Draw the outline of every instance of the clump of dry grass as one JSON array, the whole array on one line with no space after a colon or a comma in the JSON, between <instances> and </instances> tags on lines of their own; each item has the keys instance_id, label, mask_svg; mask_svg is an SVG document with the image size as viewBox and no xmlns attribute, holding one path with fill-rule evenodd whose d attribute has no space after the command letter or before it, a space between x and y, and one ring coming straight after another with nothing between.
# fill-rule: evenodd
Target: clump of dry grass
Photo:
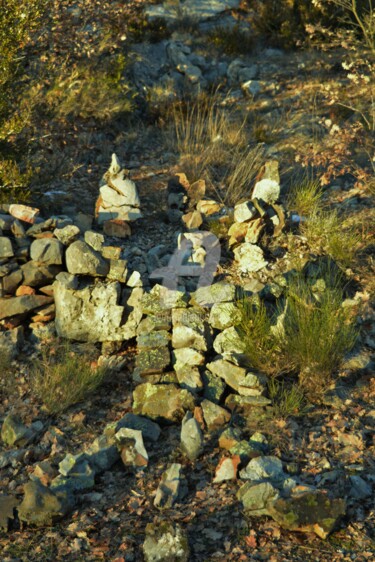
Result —
<instances>
[{"instance_id":1,"label":"clump of dry grass","mask_svg":"<svg viewBox=\"0 0 375 562\"><path fill-rule=\"evenodd\" d=\"M296 178L292 180L287 197L287 204L288 208L296 212L301 216L308 216L315 213L321 205L321 201L323 193L319 179L311 177L310 175L306 173L299 179Z\"/></svg>"},{"instance_id":2,"label":"clump of dry grass","mask_svg":"<svg viewBox=\"0 0 375 562\"><path fill-rule=\"evenodd\" d=\"M171 112L173 135L174 142L180 155L180 166L191 182L204 178L226 204L233 205L250 192L251 184L263 163L263 150L261 146L250 147L248 142L246 128L246 118L242 118L229 109L220 104L218 93L211 95L200 95L192 102L175 104Z\"/></svg>"},{"instance_id":3,"label":"clump of dry grass","mask_svg":"<svg viewBox=\"0 0 375 562\"><path fill-rule=\"evenodd\" d=\"M61 413L72 405L82 401L99 387L105 379L107 373L105 368L92 367L86 356L74 352L69 344L65 343L49 349L43 348L41 359L34 365L32 377L32 390L44 404L48 412L52 414Z\"/></svg>"}]
</instances>

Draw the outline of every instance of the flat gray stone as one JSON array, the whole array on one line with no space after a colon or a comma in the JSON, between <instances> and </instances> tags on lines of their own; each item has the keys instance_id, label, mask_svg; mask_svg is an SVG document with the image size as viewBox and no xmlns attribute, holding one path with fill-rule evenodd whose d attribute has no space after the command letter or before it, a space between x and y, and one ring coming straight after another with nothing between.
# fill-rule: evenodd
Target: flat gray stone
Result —
<instances>
[{"instance_id":1,"label":"flat gray stone","mask_svg":"<svg viewBox=\"0 0 375 562\"><path fill-rule=\"evenodd\" d=\"M59 240L51 238L41 238L33 241L30 248L30 255L32 260L36 262L45 264L50 265L60 265L63 263L64 251L64 245Z\"/></svg>"}]
</instances>

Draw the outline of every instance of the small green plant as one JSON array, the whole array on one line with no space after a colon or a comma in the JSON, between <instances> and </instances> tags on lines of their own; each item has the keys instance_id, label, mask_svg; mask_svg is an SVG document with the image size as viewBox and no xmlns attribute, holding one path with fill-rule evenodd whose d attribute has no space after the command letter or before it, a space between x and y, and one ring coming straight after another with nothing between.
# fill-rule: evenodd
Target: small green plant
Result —
<instances>
[{"instance_id":1,"label":"small green plant","mask_svg":"<svg viewBox=\"0 0 375 562\"><path fill-rule=\"evenodd\" d=\"M247 359L249 366L254 369L269 375L277 375L285 370L279 338L272 329L274 314L269 314L262 300L256 303L247 298L242 298L236 303L240 313L240 322L235 326L242 342L243 348L243 352Z\"/></svg>"},{"instance_id":2,"label":"small green plant","mask_svg":"<svg viewBox=\"0 0 375 562\"><path fill-rule=\"evenodd\" d=\"M349 352L355 344L358 333L350 312L341 305L344 299L343 279L337 274L333 268L329 268L322 272L320 283L310 283L301 275L295 277L290 283L288 289L286 314L283 323L283 337L281 345L283 351L294 371L299 372L299 381L301 385L310 395L319 394L331 381L333 372L338 368L345 354Z\"/></svg>"},{"instance_id":3,"label":"small green plant","mask_svg":"<svg viewBox=\"0 0 375 562\"><path fill-rule=\"evenodd\" d=\"M292 415L299 415L303 414L305 403L304 393L299 385L294 383L288 384L284 380L280 380L272 376L268 381L268 393L273 405L275 416L281 418L286 418Z\"/></svg>"},{"instance_id":4,"label":"small green plant","mask_svg":"<svg viewBox=\"0 0 375 562\"><path fill-rule=\"evenodd\" d=\"M107 373L105 368L96 367L92 367L86 356L74 352L69 344L65 343L48 349L44 347L41 360L33 367L32 382L32 387L34 392L43 402L48 412L52 414L57 414L62 412L71 406L85 399L89 394L93 392L101 385L105 378Z\"/></svg>"},{"instance_id":5,"label":"small green plant","mask_svg":"<svg viewBox=\"0 0 375 562\"><path fill-rule=\"evenodd\" d=\"M309 174L305 174L301 179L293 179L290 186L287 198L287 205L289 209L297 212L301 216L309 216L316 213L319 208L320 208L322 195L323 195L322 188L318 179L309 176Z\"/></svg>"}]
</instances>

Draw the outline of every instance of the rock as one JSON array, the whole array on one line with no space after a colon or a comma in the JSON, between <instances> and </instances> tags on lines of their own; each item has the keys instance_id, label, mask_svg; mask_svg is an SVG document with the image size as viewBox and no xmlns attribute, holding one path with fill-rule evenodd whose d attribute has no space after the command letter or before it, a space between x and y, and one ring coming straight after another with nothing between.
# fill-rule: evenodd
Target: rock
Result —
<instances>
[{"instance_id":1,"label":"rock","mask_svg":"<svg viewBox=\"0 0 375 562\"><path fill-rule=\"evenodd\" d=\"M66 249L66 264L68 272L72 274L77 274L93 276L93 277L100 276L106 276L109 271L109 263L99 253L94 250L86 243L80 240L75 241Z\"/></svg>"},{"instance_id":2,"label":"rock","mask_svg":"<svg viewBox=\"0 0 375 562\"><path fill-rule=\"evenodd\" d=\"M216 404L206 399L202 401L201 406L203 412L204 420L206 424L209 431L214 431L220 428L224 425L230 421L231 415L227 410Z\"/></svg>"},{"instance_id":3,"label":"rock","mask_svg":"<svg viewBox=\"0 0 375 562\"><path fill-rule=\"evenodd\" d=\"M215 476L213 480L214 483L220 483L224 481L237 480L237 473L238 465L240 464L241 460L237 454L229 458L225 457L221 458L215 471Z\"/></svg>"},{"instance_id":4,"label":"rock","mask_svg":"<svg viewBox=\"0 0 375 562\"><path fill-rule=\"evenodd\" d=\"M198 200L196 207L198 212L199 211L202 215L206 216L209 216L220 212L223 207L223 205L219 203L214 200L201 200L199 202Z\"/></svg>"},{"instance_id":5,"label":"rock","mask_svg":"<svg viewBox=\"0 0 375 562\"><path fill-rule=\"evenodd\" d=\"M54 239L43 238L34 240L30 248L30 255L32 260L39 263L43 263L49 265L61 265L63 262L64 253L63 249L64 247L62 243L58 240Z\"/></svg>"},{"instance_id":6,"label":"rock","mask_svg":"<svg viewBox=\"0 0 375 562\"><path fill-rule=\"evenodd\" d=\"M4 230L5 231L10 231L11 229L11 227L14 221L14 219L12 216L3 214L0 214L0 229Z\"/></svg>"},{"instance_id":7,"label":"rock","mask_svg":"<svg viewBox=\"0 0 375 562\"><path fill-rule=\"evenodd\" d=\"M133 410L135 414L143 415L155 420L160 419L175 422L180 422L184 416L186 411L194 409L194 399L191 393L184 389L181 389L174 384L168 384L154 385L149 383L145 383L137 386L133 392Z\"/></svg>"},{"instance_id":8,"label":"rock","mask_svg":"<svg viewBox=\"0 0 375 562\"><path fill-rule=\"evenodd\" d=\"M4 359L13 360L18 354L24 341L23 332L23 327L19 326L11 330L0 332L0 356Z\"/></svg>"},{"instance_id":9,"label":"rock","mask_svg":"<svg viewBox=\"0 0 375 562\"><path fill-rule=\"evenodd\" d=\"M241 88L244 92L244 93L248 95L252 98L254 98L260 93L262 88L260 82L256 80L249 80L241 84Z\"/></svg>"},{"instance_id":10,"label":"rock","mask_svg":"<svg viewBox=\"0 0 375 562\"><path fill-rule=\"evenodd\" d=\"M294 498L284 499L280 498L272 503L268 508L268 514L278 523L284 528L295 531L309 532L313 532L323 539L325 539L335 527L339 519L345 514L346 508L346 503L344 499L335 499L331 500L324 491L317 491L304 494Z\"/></svg>"},{"instance_id":11,"label":"rock","mask_svg":"<svg viewBox=\"0 0 375 562\"><path fill-rule=\"evenodd\" d=\"M193 416L191 412L187 412L184 417L182 421L181 434L181 449L186 456L192 461L196 460L202 452L203 448L203 434L201 430L200 426L196 420Z\"/></svg>"},{"instance_id":12,"label":"rock","mask_svg":"<svg viewBox=\"0 0 375 562\"><path fill-rule=\"evenodd\" d=\"M14 253L12 245L11 239L3 236L0 236L0 259L6 258L14 256Z\"/></svg>"},{"instance_id":13,"label":"rock","mask_svg":"<svg viewBox=\"0 0 375 562\"><path fill-rule=\"evenodd\" d=\"M142 311L144 314L151 315L159 314L165 311L174 308L185 308L187 305L188 296L184 292L176 290L172 290L157 284L149 292L144 294L141 300Z\"/></svg>"},{"instance_id":14,"label":"rock","mask_svg":"<svg viewBox=\"0 0 375 562\"><path fill-rule=\"evenodd\" d=\"M262 232L265 227L265 223L263 219L261 217L250 222L248 225L247 231L245 237L245 242L253 244L256 244L258 241Z\"/></svg>"},{"instance_id":15,"label":"rock","mask_svg":"<svg viewBox=\"0 0 375 562\"><path fill-rule=\"evenodd\" d=\"M280 193L280 183L272 179L262 179L255 184L254 190L252 196L254 198L259 199L269 204L275 203L279 199Z\"/></svg>"},{"instance_id":16,"label":"rock","mask_svg":"<svg viewBox=\"0 0 375 562\"><path fill-rule=\"evenodd\" d=\"M137 332L138 334L142 334L147 333L152 331L165 330L170 330L172 322L170 312L169 310L169 314L162 314L150 315L142 320L139 325Z\"/></svg>"},{"instance_id":17,"label":"rock","mask_svg":"<svg viewBox=\"0 0 375 562\"><path fill-rule=\"evenodd\" d=\"M220 378L210 372L211 371L206 370L202 377L203 382L204 386L204 397L211 402L218 404L222 397L226 388L226 383Z\"/></svg>"},{"instance_id":18,"label":"rock","mask_svg":"<svg viewBox=\"0 0 375 562\"><path fill-rule=\"evenodd\" d=\"M25 426L21 421L20 417L10 414L8 414L4 420L1 431L1 437L3 442L8 446L17 446L22 447L29 443L35 436L35 432Z\"/></svg>"},{"instance_id":19,"label":"rock","mask_svg":"<svg viewBox=\"0 0 375 562\"><path fill-rule=\"evenodd\" d=\"M18 506L20 502L15 497L11 496L4 495L0 495L0 529L8 532L8 525L10 520L11 522L14 518L14 509Z\"/></svg>"},{"instance_id":20,"label":"rock","mask_svg":"<svg viewBox=\"0 0 375 562\"><path fill-rule=\"evenodd\" d=\"M0 299L0 320L5 318L12 317L19 314L25 314L40 307L53 302L53 298L45 296L37 295L24 295L26 296L7 298L9 299Z\"/></svg>"},{"instance_id":21,"label":"rock","mask_svg":"<svg viewBox=\"0 0 375 562\"><path fill-rule=\"evenodd\" d=\"M159 331L141 334L137 336L137 345L138 349L143 350L152 350L156 348L165 347L169 345L170 339L170 335L168 331L164 330Z\"/></svg>"},{"instance_id":22,"label":"rock","mask_svg":"<svg viewBox=\"0 0 375 562\"><path fill-rule=\"evenodd\" d=\"M84 285L82 289L77 288L76 278L66 275L66 279L59 276L54 285L55 291L56 319L56 329L59 336L69 339L74 339L78 341L92 341L96 342L111 341L124 341L135 337L138 325L142 316L141 311L130 304L126 308L118 304L121 300L121 287L118 282L104 283L99 282L93 287ZM133 292L128 300L132 298ZM133 289L134 292L140 289ZM140 295L136 295L138 300Z\"/></svg>"},{"instance_id":23,"label":"rock","mask_svg":"<svg viewBox=\"0 0 375 562\"><path fill-rule=\"evenodd\" d=\"M142 349L138 354L136 358L136 370L139 375L149 375L165 371L170 364L171 361L169 349L165 347L159 347L152 349Z\"/></svg>"},{"instance_id":24,"label":"rock","mask_svg":"<svg viewBox=\"0 0 375 562\"><path fill-rule=\"evenodd\" d=\"M35 481L31 481L24 486L24 498L18 509L18 515L20 520L33 525L41 526L50 525L62 518L70 511L74 508L74 501L70 493L63 488L59 490L53 491Z\"/></svg>"},{"instance_id":25,"label":"rock","mask_svg":"<svg viewBox=\"0 0 375 562\"><path fill-rule=\"evenodd\" d=\"M56 228L53 232L54 235L63 245L68 246L79 238L80 234L80 230L77 226L73 225L67 225L62 228Z\"/></svg>"},{"instance_id":26,"label":"rock","mask_svg":"<svg viewBox=\"0 0 375 562\"><path fill-rule=\"evenodd\" d=\"M143 468L147 466L148 462L148 455L143 442L143 436L142 431L128 428L122 428L116 433L115 437L121 456L124 465L139 468Z\"/></svg>"},{"instance_id":27,"label":"rock","mask_svg":"<svg viewBox=\"0 0 375 562\"><path fill-rule=\"evenodd\" d=\"M230 247L244 241L249 227L249 223L245 222L241 223L235 221L230 227L228 231L229 240L228 243Z\"/></svg>"},{"instance_id":28,"label":"rock","mask_svg":"<svg viewBox=\"0 0 375 562\"><path fill-rule=\"evenodd\" d=\"M255 482L247 482L238 490L237 497L242 503L246 512L251 516L269 515L268 507L280 497L279 491L269 482L253 483Z\"/></svg>"},{"instance_id":29,"label":"rock","mask_svg":"<svg viewBox=\"0 0 375 562\"><path fill-rule=\"evenodd\" d=\"M2 278L2 285L4 294L14 295L17 291L18 287L19 287L23 280L23 274L22 269L18 268L13 271L7 275Z\"/></svg>"},{"instance_id":30,"label":"rock","mask_svg":"<svg viewBox=\"0 0 375 562\"><path fill-rule=\"evenodd\" d=\"M188 562L190 557L190 553L187 536L178 524L173 524L168 522L158 523L156 524L148 523L146 527L146 537L143 546L144 562Z\"/></svg>"},{"instance_id":31,"label":"rock","mask_svg":"<svg viewBox=\"0 0 375 562\"><path fill-rule=\"evenodd\" d=\"M191 348L185 347L186 348L181 348L173 350L173 354L175 369L177 370L181 367L187 366L191 367L203 365L205 361L205 358L203 354L196 350Z\"/></svg>"},{"instance_id":32,"label":"rock","mask_svg":"<svg viewBox=\"0 0 375 562\"><path fill-rule=\"evenodd\" d=\"M256 272L265 267L268 263L264 258L263 251L257 246L253 244L247 243L243 243L234 250L235 259L238 263L239 270L244 273Z\"/></svg>"},{"instance_id":33,"label":"rock","mask_svg":"<svg viewBox=\"0 0 375 562\"><path fill-rule=\"evenodd\" d=\"M178 382L182 388L184 388L193 393L195 393L201 390L203 386L203 384L200 373L198 368L184 365L175 365L174 367Z\"/></svg>"},{"instance_id":34,"label":"rock","mask_svg":"<svg viewBox=\"0 0 375 562\"><path fill-rule=\"evenodd\" d=\"M243 396L231 394L225 399L225 404L231 411L239 409L245 411L249 414L251 410L257 417L261 417L263 413L254 411L255 408L263 408L271 404L271 400L263 396Z\"/></svg>"},{"instance_id":35,"label":"rock","mask_svg":"<svg viewBox=\"0 0 375 562\"><path fill-rule=\"evenodd\" d=\"M229 9L238 8L241 0L205 0L203 3L202 0L186 0L183 5L184 16L197 20L213 18L222 12ZM179 19L180 16L178 10L167 2L161 5L152 5L145 8L145 14L149 20L162 18L168 22L173 22Z\"/></svg>"},{"instance_id":36,"label":"rock","mask_svg":"<svg viewBox=\"0 0 375 562\"><path fill-rule=\"evenodd\" d=\"M106 235L119 238L127 238L131 236L131 230L130 226L127 221L119 218L115 219L107 220L103 222L103 230Z\"/></svg>"},{"instance_id":37,"label":"rock","mask_svg":"<svg viewBox=\"0 0 375 562\"><path fill-rule=\"evenodd\" d=\"M357 500L363 500L372 496L372 489L371 485L366 482L363 478L357 475L352 475L348 478L350 479L351 487L349 492L349 496Z\"/></svg>"},{"instance_id":38,"label":"rock","mask_svg":"<svg viewBox=\"0 0 375 562\"><path fill-rule=\"evenodd\" d=\"M215 338L213 346L215 351L220 355L222 355L225 359L233 356L237 356L244 359L243 350L244 352L244 346L240 336L235 327L230 327L225 329Z\"/></svg>"},{"instance_id":39,"label":"rock","mask_svg":"<svg viewBox=\"0 0 375 562\"><path fill-rule=\"evenodd\" d=\"M39 213L39 209L33 208L25 205L17 204L12 204L9 208L9 214L15 218L27 223L34 224Z\"/></svg>"},{"instance_id":40,"label":"rock","mask_svg":"<svg viewBox=\"0 0 375 562\"><path fill-rule=\"evenodd\" d=\"M253 80L257 78L259 73L259 68L257 64L254 64L249 67L241 68L240 68L238 72L238 80L240 83L247 82Z\"/></svg>"},{"instance_id":41,"label":"rock","mask_svg":"<svg viewBox=\"0 0 375 562\"><path fill-rule=\"evenodd\" d=\"M187 229L199 229L203 222L203 219L201 214L199 211L195 210L185 214L182 217L182 221L185 225Z\"/></svg>"},{"instance_id":42,"label":"rock","mask_svg":"<svg viewBox=\"0 0 375 562\"><path fill-rule=\"evenodd\" d=\"M93 231L88 230L84 234L84 241L96 251L101 252L104 244L105 242L105 238L103 234Z\"/></svg>"},{"instance_id":43,"label":"rock","mask_svg":"<svg viewBox=\"0 0 375 562\"><path fill-rule=\"evenodd\" d=\"M249 463L240 473L240 478L249 480L256 481L267 479L276 480L283 480L287 477L284 472L281 460L273 456L266 456L258 458L252 459Z\"/></svg>"},{"instance_id":44,"label":"rock","mask_svg":"<svg viewBox=\"0 0 375 562\"><path fill-rule=\"evenodd\" d=\"M244 382L246 374L246 369L236 366L231 363L220 358L218 358L212 362L207 364L207 367L212 373L221 378L232 388L237 391L239 387Z\"/></svg>"},{"instance_id":45,"label":"rock","mask_svg":"<svg viewBox=\"0 0 375 562\"><path fill-rule=\"evenodd\" d=\"M69 454L65 458L59 465L60 475L53 479L50 489L59 489L64 488L68 490L72 493L79 491L89 490L93 488L95 484L95 471L89 462L88 457L84 454L74 456Z\"/></svg>"},{"instance_id":46,"label":"rock","mask_svg":"<svg viewBox=\"0 0 375 562\"><path fill-rule=\"evenodd\" d=\"M215 303L212 307L210 312L209 321L210 325L214 328L221 330L228 328L235 325L240 321L241 317L240 312L237 307L234 303Z\"/></svg>"},{"instance_id":47,"label":"rock","mask_svg":"<svg viewBox=\"0 0 375 562\"><path fill-rule=\"evenodd\" d=\"M241 441L242 437L242 434L239 428L229 427L222 431L219 438L219 447L224 449L229 450Z\"/></svg>"},{"instance_id":48,"label":"rock","mask_svg":"<svg viewBox=\"0 0 375 562\"><path fill-rule=\"evenodd\" d=\"M231 302L235 299L236 290L235 286L224 282L218 282L211 285L198 288L191 296L192 303L201 306L210 306L216 303Z\"/></svg>"},{"instance_id":49,"label":"rock","mask_svg":"<svg viewBox=\"0 0 375 562\"><path fill-rule=\"evenodd\" d=\"M248 221L252 219L256 216L257 212L256 208L254 206L251 201L246 201L236 205L234 209L234 218L237 223L242 223Z\"/></svg>"},{"instance_id":50,"label":"rock","mask_svg":"<svg viewBox=\"0 0 375 562\"><path fill-rule=\"evenodd\" d=\"M116 428L118 432L122 428L134 429L142 432L143 439L148 440L155 442L158 440L161 432L161 430L158 424L144 417L136 415L132 413L128 413L117 423Z\"/></svg>"},{"instance_id":51,"label":"rock","mask_svg":"<svg viewBox=\"0 0 375 562\"><path fill-rule=\"evenodd\" d=\"M242 439L232 446L229 450L231 454L240 456L241 463L245 463L252 459L262 456L263 452L259 444L253 443L249 441Z\"/></svg>"},{"instance_id":52,"label":"rock","mask_svg":"<svg viewBox=\"0 0 375 562\"><path fill-rule=\"evenodd\" d=\"M186 493L186 484L182 475L182 465L178 463L173 463L163 474L157 490L154 501L154 506L160 508L171 508L176 501L181 500Z\"/></svg>"},{"instance_id":53,"label":"rock","mask_svg":"<svg viewBox=\"0 0 375 562\"><path fill-rule=\"evenodd\" d=\"M128 273L127 266L128 262L126 260L116 259L110 259L110 267L109 271L107 275L107 279L124 283L126 282ZM104 252L103 250L103 257L107 257Z\"/></svg>"},{"instance_id":54,"label":"rock","mask_svg":"<svg viewBox=\"0 0 375 562\"><path fill-rule=\"evenodd\" d=\"M21 266L22 271L23 275L23 284L29 286L34 287L38 287L46 285L51 283L61 271L62 267L58 265L39 264L33 261L30 261L25 264Z\"/></svg>"},{"instance_id":55,"label":"rock","mask_svg":"<svg viewBox=\"0 0 375 562\"><path fill-rule=\"evenodd\" d=\"M204 334L200 333L194 329L190 327L181 325L173 326L172 339L172 346L176 349L185 348L189 348L200 351L207 351L208 347L208 343L206 339Z\"/></svg>"}]
</instances>

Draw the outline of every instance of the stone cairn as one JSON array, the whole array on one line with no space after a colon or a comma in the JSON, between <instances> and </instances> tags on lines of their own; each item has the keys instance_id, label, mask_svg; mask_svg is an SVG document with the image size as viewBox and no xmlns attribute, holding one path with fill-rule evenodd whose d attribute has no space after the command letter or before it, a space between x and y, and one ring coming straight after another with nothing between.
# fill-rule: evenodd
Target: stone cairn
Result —
<instances>
[{"instance_id":1,"label":"stone cairn","mask_svg":"<svg viewBox=\"0 0 375 562\"><path fill-rule=\"evenodd\" d=\"M138 271L130 272L120 245L108 245L108 237L130 237L129 222L141 218L140 203L135 184L126 176L114 154L111 165L104 177L96 207L96 219L104 234L92 229L92 218L85 215L40 218L38 210L20 205L2 205L0 210L0 352L16 357L22 345L23 327L28 326L35 342L55 335L79 341L121 342L136 338L138 351L133 375L133 412L106 427L103 433L85 450L75 455L68 453L59 465L57 474L46 487L36 473L25 487L23 501L18 505L10 497L9 520L15 506L22 521L43 525L61 518L74 508L80 493L92 489L97 475L109 469L118 460L137 470L145 470L148 464L147 443L157 442L161 430L159 424L181 423L181 450L193 464L204 450L205 438L216 435L223 453L216 470L214 482L241 479L237 496L250 516L269 515L286 528L310 530L325 538L345 510L345 500L330 500L324 490L300 484L295 476L288 475L280 459L268 454L268 443L264 435L227 427L235 410L254 422L268 418L271 404L267 397L267 377L246 367L242 342L236 327L240 314L236 305L237 287L221 280L193 289L188 280L173 289L157 282L151 289L144 284ZM233 210L234 219L226 240L242 273L255 272L267 266L259 240L263 229L271 229L277 235L285 225L283 209L277 202L280 191L277 163L269 161L255 184L251 199L239 202ZM205 197L205 184L201 181L191 185L182 173L168 183L168 218L186 227L179 240L185 237L192 242L187 260L203 266L208 255L199 246L197 229L204 225L228 223L228 210L221 204ZM156 493L154 502L156 507L170 507L187 493L182 464L174 463L166 469ZM24 446L41 433L42 427L26 428L19 419L9 415L4 421L1 433L3 441L10 447ZM251 293L267 292L265 285L259 284ZM155 530L150 528L148 540L153 544ZM184 540L179 531L171 529L179 540Z\"/></svg>"}]
</instances>

